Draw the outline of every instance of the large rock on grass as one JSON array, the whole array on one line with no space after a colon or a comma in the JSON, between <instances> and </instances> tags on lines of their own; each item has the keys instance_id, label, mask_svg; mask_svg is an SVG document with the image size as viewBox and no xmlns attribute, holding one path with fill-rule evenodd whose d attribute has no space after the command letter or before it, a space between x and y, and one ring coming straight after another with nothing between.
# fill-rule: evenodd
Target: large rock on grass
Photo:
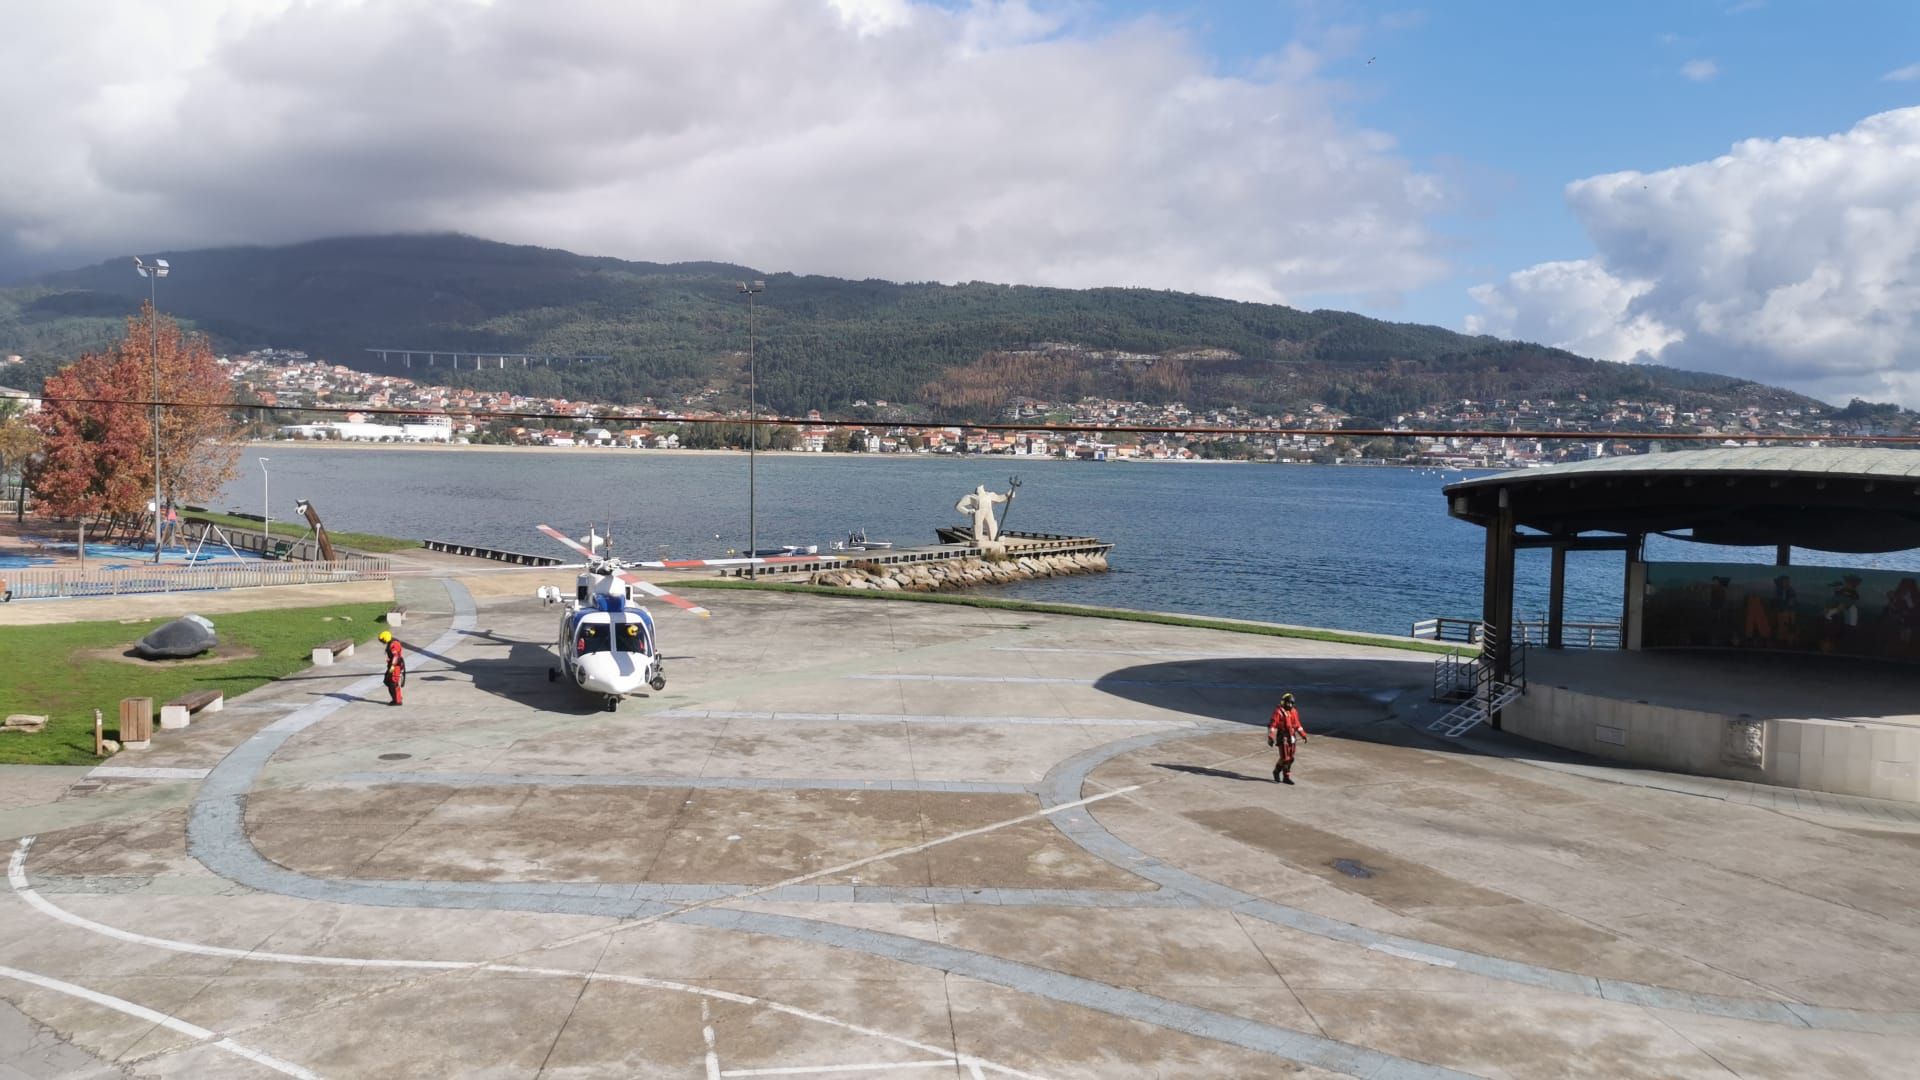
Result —
<instances>
[{"instance_id":1,"label":"large rock on grass","mask_svg":"<svg viewBox=\"0 0 1920 1080\"><path fill-rule=\"evenodd\" d=\"M133 648L135 655L145 659L181 659L201 655L217 646L218 640L213 624L199 615L188 615L158 627L140 640Z\"/></svg>"}]
</instances>

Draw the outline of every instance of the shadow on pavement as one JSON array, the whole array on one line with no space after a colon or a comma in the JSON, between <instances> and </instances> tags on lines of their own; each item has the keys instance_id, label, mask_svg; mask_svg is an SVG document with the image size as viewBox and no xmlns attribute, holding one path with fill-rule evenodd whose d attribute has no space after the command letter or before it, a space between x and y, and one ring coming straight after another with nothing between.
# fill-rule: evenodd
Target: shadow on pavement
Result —
<instances>
[{"instance_id":1,"label":"shadow on pavement","mask_svg":"<svg viewBox=\"0 0 1920 1080\"><path fill-rule=\"evenodd\" d=\"M1267 784L1271 782L1271 776L1250 776L1245 774L1209 767L1174 763L1156 762L1153 767L1194 775Z\"/></svg>"}]
</instances>

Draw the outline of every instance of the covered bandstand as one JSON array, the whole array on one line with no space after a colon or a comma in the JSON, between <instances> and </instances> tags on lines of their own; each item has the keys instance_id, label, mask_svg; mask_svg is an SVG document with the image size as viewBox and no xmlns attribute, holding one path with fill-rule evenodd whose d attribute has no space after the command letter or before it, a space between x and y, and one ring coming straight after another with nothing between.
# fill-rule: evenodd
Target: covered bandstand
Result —
<instances>
[{"instance_id":1,"label":"covered bandstand","mask_svg":"<svg viewBox=\"0 0 1920 1080\"><path fill-rule=\"evenodd\" d=\"M1487 710L1492 725L1527 738L1638 765L1833 792L1920 802L1920 560L1888 555L1920 549L1920 450L1763 447L1681 451L1579 462L1470 479L1445 488L1451 515L1486 528L1481 622L1487 641L1482 664L1492 685L1526 684L1526 692ZM1619 551L1624 586L1618 650L1565 649L1565 557L1573 551ZM1522 654L1515 634L1515 552L1529 547L1552 552L1543 648ZM1655 535L1704 544L1771 551L1772 559L1733 552L1742 562L1647 562L1646 539Z\"/></svg>"}]
</instances>

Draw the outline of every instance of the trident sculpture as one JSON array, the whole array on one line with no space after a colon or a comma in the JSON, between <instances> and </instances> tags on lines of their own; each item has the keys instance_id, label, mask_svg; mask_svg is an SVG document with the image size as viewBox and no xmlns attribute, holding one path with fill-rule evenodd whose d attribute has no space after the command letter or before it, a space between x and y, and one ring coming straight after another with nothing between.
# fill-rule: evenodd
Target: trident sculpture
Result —
<instances>
[{"instance_id":1,"label":"trident sculpture","mask_svg":"<svg viewBox=\"0 0 1920 1080\"><path fill-rule=\"evenodd\" d=\"M993 509L995 504L1008 504L1008 511L1021 483L1017 476L1010 478L1009 491L1004 494L993 492L983 484L959 500L955 510L964 515L970 514L973 519L973 537L976 542L996 542L1000 534L1000 523L995 520Z\"/></svg>"}]
</instances>

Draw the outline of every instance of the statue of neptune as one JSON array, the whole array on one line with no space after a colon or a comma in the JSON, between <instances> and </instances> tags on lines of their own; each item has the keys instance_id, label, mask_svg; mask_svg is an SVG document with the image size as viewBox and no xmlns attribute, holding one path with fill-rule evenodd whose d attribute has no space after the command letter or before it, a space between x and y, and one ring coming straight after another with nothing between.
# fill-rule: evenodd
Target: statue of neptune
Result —
<instances>
[{"instance_id":1,"label":"statue of neptune","mask_svg":"<svg viewBox=\"0 0 1920 1080\"><path fill-rule=\"evenodd\" d=\"M996 542L999 536L999 524L994 517L993 508L996 503L1010 503L1017 492L1017 483L1005 495L989 490L983 483L956 503L956 510L962 514L971 514L973 518L973 537L975 542Z\"/></svg>"}]
</instances>

